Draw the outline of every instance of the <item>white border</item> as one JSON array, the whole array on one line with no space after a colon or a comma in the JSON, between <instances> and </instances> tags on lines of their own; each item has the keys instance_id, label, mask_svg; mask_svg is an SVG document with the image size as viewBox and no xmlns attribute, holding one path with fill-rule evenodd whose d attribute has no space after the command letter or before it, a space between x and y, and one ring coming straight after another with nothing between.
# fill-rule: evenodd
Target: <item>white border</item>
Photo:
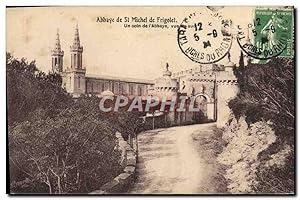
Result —
<instances>
[{"instance_id":1,"label":"white border","mask_svg":"<svg viewBox=\"0 0 300 200\"><path fill-rule=\"evenodd\" d=\"M5 38L6 30L6 6L22 6L63 5L68 6L75 5L73 6L87 5L91 6L96 5L101 5L106 6L113 5L117 6L118 5L160 5L165 6L188 5L225 5L247 6L253 5L268 6L285 5L294 6L299 9L300 0L287 0L283 1L277 0L259 0L245 1L241 2L241 0L204 0L200 1L194 0L164 0L166 1L158 0L148 0L142 2L138 0L109 0L101 2L94 0L74 0L67 3L63 3L59 0L44 1L40 0L29 0L25 1L13 0L2 0L0 3L0 24L1 28L0 37L0 43L2 47L0 49L1 59L0 82L0 92L1 96L0 101L0 113L2 113L2 120L0 120L0 124L2 136L0 140L0 148L1 146L0 159L2 164L0 169L2 177L2 181L0 181L0 198L2 199L9 198L6 192L6 78L5 80L6 74L5 70L6 36ZM207 199L228 198L233 198L231 197L200 197L201 198ZM299 30L296 33L297 42L296 47L298 47L299 37ZM299 183L297 177L297 190L299 193ZM147 197L147 199L161 198L163 197ZM296 26L299 29L299 19L295 21L297 22ZM262 197L264 199L273 199L274 197ZM71 199L77 199L82 197L68 197ZM253 199L253 197L243 197L243 199ZM297 84L297 94L299 94L299 85ZM297 137L297 143L299 147L299 134ZM28 199L28 197L20 197L17 199ZM38 197L34 199L45 199L45 197ZM112 197L100 197L107 200ZM296 56L299 60L299 51L295 51L298 52ZM178 199L181 197L172 197L172 199ZM299 164L297 170L297 174L299 174ZM114 199L119 199L123 197L114 197ZM187 198L200 198L195 196ZM297 123L298 125L299 117L298 115ZM296 152L299 154L298 147ZM141 199L146 197L137 197ZM275 197L276 198L283 198L281 197ZM125 198L131 198L130 196ZM297 109L298 112L299 107Z\"/></svg>"}]
</instances>

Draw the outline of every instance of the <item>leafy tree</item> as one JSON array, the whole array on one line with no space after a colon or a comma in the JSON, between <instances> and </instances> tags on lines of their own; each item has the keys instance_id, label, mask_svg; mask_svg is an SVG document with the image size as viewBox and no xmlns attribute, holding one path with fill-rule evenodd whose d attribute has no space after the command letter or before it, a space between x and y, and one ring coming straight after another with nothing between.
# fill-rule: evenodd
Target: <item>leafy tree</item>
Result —
<instances>
[{"instance_id":1,"label":"leafy tree","mask_svg":"<svg viewBox=\"0 0 300 200\"><path fill-rule=\"evenodd\" d=\"M242 51L241 51L239 63L239 67L237 68L235 65L234 70L235 75L239 78L239 85L241 90L243 90L243 88L246 83L245 84L246 79L245 75L245 71L244 56Z\"/></svg>"},{"instance_id":2,"label":"leafy tree","mask_svg":"<svg viewBox=\"0 0 300 200\"><path fill-rule=\"evenodd\" d=\"M38 70L36 66L34 61L29 63L24 59L19 60L14 58L11 54L7 53L6 60L7 93L8 109L8 124L12 125L16 122L20 122L26 120L31 112L39 108L44 109L48 116L52 116L59 112L59 109L64 108L70 103L72 102L72 98L61 87L61 82L62 80L60 74L52 73L46 74L43 72Z\"/></svg>"},{"instance_id":3,"label":"leafy tree","mask_svg":"<svg viewBox=\"0 0 300 200\"><path fill-rule=\"evenodd\" d=\"M11 192L55 193L88 192L97 189L121 171L119 163L120 156L116 144L115 131L107 120L101 120L96 97L81 97L75 101L61 87L61 75L53 73L46 74L38 70L34 61L29 63L24 59L19 60L14 58L8 52L7 57L7 90L8 112L8 132Z\"/></svg>"},{"instance_id":4,"label":"leafy tree","mask_svg":"<svg viewBox=\"0 0 300 200\"><path fill-rule=\"evenodd\" d=\"M85 111L88 110L94 114L100 121L104 121L109 124L111 124L112 130L120 132L125 140L135 137L135 134L143 130L142 120L140 117L144 115L144 112L134 111L127 111L131 103L130 101L127 106L122 107L117 111L105 112L101 111L99 106L100 98L96 96L83 95L77 99L73 106L75 108L80 108ZM116 98L112 101L107 99L106 103L105 107L114 107Z\"/></svg>"},{"instance_id":5,"label":"leafy tree","mask_svg":"<svg viewBox=\"0 0 300 200\"><path fill-rule=\"evenodd\" d=\"M41 111L35 112L33 116L36 120L24 121L9 129L9 151L10 162L22 170L25 175L30 179L38 181L48 186L48 193L55 193L84 192L89 192L99 188L103 184L120 172L119 157L119 153L115 147L116 143L115 136L109 124L98 120L94 113L81 109L67 108L54 117L44 119L40 115Z\"/></svg>"},{"instance_id":6,"label":"leafy tree","mask_svg":"<svg viewBox=\"0 0 300 200\"><path fill-rule=\"evenodd\" d=\"M252 123L261 119L261 118L270 119L275 123L277 127L283 128L294 131L295 109L294 102L295 98L294 65L294 61L290 59L280 58L274 58L266 64L262 65L258 64L251 64L245 68L245 72L241 73L237 68L237 75L239 80L243 79L242 75L246 73L247 84L242 88L238 97L228 103L230 107L233 110L234 114L238 117L245 114L249 123Z\"/></svg>"}]
</instances>

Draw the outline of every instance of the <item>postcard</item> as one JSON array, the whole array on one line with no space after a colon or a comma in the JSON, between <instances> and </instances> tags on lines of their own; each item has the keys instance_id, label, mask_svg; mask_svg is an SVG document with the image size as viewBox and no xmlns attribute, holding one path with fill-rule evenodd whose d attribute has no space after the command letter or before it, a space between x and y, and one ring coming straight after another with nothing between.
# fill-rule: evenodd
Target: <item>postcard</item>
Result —
<instances>
[{"instance_id":1,"label":"postcard","mask_svg":"<svg viewBox=\"0 0 300 200\"><path fill-rule=\"evenodd\" d=\"M7 175L8 185L7 192L11 195L173 195L295 195L295 12L293 6L114 6L31 6L25 7L6 7L6 60L8 164Z\"/></svg>"}]
</instances>

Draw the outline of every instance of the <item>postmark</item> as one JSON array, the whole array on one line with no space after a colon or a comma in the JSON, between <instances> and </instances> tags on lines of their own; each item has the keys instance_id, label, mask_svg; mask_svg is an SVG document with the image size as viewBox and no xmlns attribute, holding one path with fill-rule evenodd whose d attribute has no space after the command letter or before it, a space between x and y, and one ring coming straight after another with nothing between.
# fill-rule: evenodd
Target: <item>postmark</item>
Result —
<instances>
[{"instance_id":1,"label":"postmark","mask_svg":"<svg viewBox=\"0 0 300 200\"><path fill-rule=\"evenodd\" d=\"M178 29L177 38L178 44L183 54L193 61L201 64L205 64L214 63L220 60L226 56L229 51L231 47L232 41L232 36L230 32L230 26L228 20L224 20L222 15L217 12L213 12L207 9L202 9L190 14L183 20Z\"/></svg>"},{"instance_id":2,"label":"postmark","mask_svg":"<svg viewBox=\"0 0 300 200\"><path fill-rule=\"evenodd\" d=\"M254 14L254 18L253 22L247 24L247 27L238 26L237 41L240 47L245 53L254 58L261 60L267 60L271 58L279 56L282 57L293 57L293 10L289 9L283 10L274 9L276 10L268 9L256 9Z\"/></svg>"}]
</instances>

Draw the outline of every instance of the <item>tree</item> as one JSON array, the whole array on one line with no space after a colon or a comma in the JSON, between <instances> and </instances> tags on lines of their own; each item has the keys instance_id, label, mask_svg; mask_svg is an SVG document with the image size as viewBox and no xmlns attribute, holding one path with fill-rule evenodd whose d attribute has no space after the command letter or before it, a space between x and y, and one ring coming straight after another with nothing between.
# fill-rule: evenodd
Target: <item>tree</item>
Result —
<instances>
[{"instance_id":1,"label":"tree","mask_svg":"<svg viewBox=\"0 0 300 200\"><path fill-rule=\"evenodd\" d=\"M276 135L276 141L265 150L260 153L258 157L259 163L256 174L258 184L253 188L255 192L274 193L290 193L294 192L294 175L295 171L294 167L295 159L294 155L295 129L295 64L293 59L276 57L272 59L266 64L250 64L244 69L244 73L242 73L243 68L237 68L235 73L239 81L242 85L240 92L237 97L229 102L229 106L238 120L242 115L246 115L246 120L249 125L262 120L270 120ZM245 78L246 73L246 82Z\"/></svg>"},{"instance_id":2,"label":"tree","mask_svg":"<svg viewBox=\"0 0 300 200\"><path fill-rule=\"evenodd\" d=\"M236 67L235 66L234 71L235 75L239 78L239 85L241 90L243 90L243 88L246 83L245 84L246 79L245 74L244 56L242 51L241 51L239 63L239 67L238 68Z\"/></svg>"},{"instance_id":3,"label":"tree","mask_svg":"<svg viewBox=\"0 0 300 200\"><path fill-rule=\"evenodd\" d=\"M89 192L95 190L119 173L121 169L119 163L120 155L116 148L116 141L114 133L108 123L99 121L93 113L79 109L68 108L63 110L55 117L43 119L37 111L34 115L35 120L25 121L9 129L9 154L10 162L17 166L30 179L38 181L48 186L48 193Z\"/></svg>"},{"instance_id":4,"label":"tree","mask_svg":"<svg viewBox=\"0 0 300 200\"><path fill-rule=\"evenodd\" d=\"M294 61L290 59L280 58L274 58L264 65L258 64L250 64L245 70L248 81L241 90L239 95L229 103L230 108L232 109L236 116L239 116L245 114L249 123L251 123L260 120L261 118L270 119L279 127L294 131L295 109L294 103L295 95L294 91L295 89ZM237 72L238 80L242 80L242 72L238 73Z\"/></svg>"},{"instance_id":5,"label":"tree","mask_svg":"<svg viewBox=\"0 0 300 200\"><path fill-rule=\"evenodd\" d=\"M115 131L107 120L101 120L96 97L82 97L75 101L61 87L62 80L60 75L55 73L46 74L38 70L34 61L29 63L24 59L19 60L14 58L8 52L6 61L7 67L7 90L8 112L8 132L10 171L11 188L12 192L30 192L55 193L88 192L97 189L120 172L121 168L119 164L120 155L117 149Z\"/></svg>"},{"instance_id":6,"label":"tree","mask_svg":"<svg viewBox=\"0 0 300 200\"><path fill-rule=\"evenodd\" d=\"M45 110L49 116L54 115L59 112L59 109L64 108L72 102L72 97L65 92L61 87L61 82L62 80L60 74L52 73L46 74L43 72L38 70L36 66L34 61L29 63L24 59L19 60L14 58L11 54L7 53L6 62L7 91L8 111L8 124L12 125L16 122L20 122L26 120L31 112L35 110L40 108Z\"/></svg>"}]
</instances>

